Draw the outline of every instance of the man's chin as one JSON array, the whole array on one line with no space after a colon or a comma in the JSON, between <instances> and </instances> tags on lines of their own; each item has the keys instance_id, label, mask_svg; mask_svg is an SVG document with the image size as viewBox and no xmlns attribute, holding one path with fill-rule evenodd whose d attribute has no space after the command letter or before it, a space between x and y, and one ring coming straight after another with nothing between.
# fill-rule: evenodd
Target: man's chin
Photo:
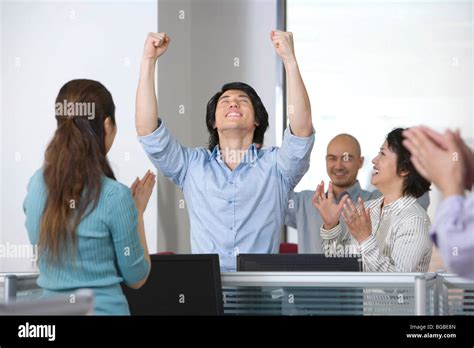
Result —
<instances>
[{"instance_id":1,"label":"man's chin","mask_svg":"<svg viewBox=\"0 0 474 348\"><path fill-rule=\"evenodd\" d=\"M352 186L353 182L350 180L345 179L331 178L333 185L340 187L345 188Z\"/></svg>"},{"instance_id":2,"label":"man's chin","mask_svg":"<svg viewBox=\"0 0 474 348\"><path fill-rule=\"evenodd\" d=\"M234 121L229 121L224 123L219 127L218 131L219 133L234 132L236 131L245 133L250 132L248 133L253 133L255 129L256 128L250 127L244 122L239 122L239 120L232 120Z\"/></svg>"}]
</instances>

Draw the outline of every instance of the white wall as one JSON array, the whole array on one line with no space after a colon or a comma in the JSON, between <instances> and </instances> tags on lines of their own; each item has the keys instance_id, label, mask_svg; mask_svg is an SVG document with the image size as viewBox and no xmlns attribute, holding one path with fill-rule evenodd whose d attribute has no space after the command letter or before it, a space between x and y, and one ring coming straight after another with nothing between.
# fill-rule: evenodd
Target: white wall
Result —
<instances>
[{"instance_id":1,"label":"white wall","mask_svg":"<svg viewBox=\"0 0 474 348\"><path fill-rule=\"evenodd\" d=\"M316 130L316 142L312 153L310 169L295 190L315 189L317 182L323 179L328 182L325 165L326 146L330 139L339 133L347 132L359 138L366 159L365 164L359 175L362 186L367 187L370 179L371 159L375 156L387 133L395 127L408 127L424 123L438 130L459 127L468 144L474 147L473 104L473 32L474 1L390 1L288 0L287 24L289 30L294 32L295 46L303 76L311 98L314 123ZM433 188L429 215L433 215L440 198L439 192Z\"/></svg>"},{"instance_id":2,"label":"white wall","mask_svg":"<svg viewBox=\"0 0 474 348\"><path fill-rule=\"evenodd\" d=\"M1 78L0 93L1 98L0 121L1 142L0 229L0 243L14 245L30 244L25 230L22 206L28 179L42 163L45 149L55 130L54 103L60 87L67 81L77 78L88 78L100 81L111 91L115 103L118 133L114 144L109 154L109 158L118 180L129 185L137 175L143 175L147 169L153 169L137 140L134 125L134 103L140 59L146 34L157 29L157 1L126 2L120 1L109 1L93 2L5 1L0 3ZM156 222L157 199L155 190L145 215L145 226L150 252L157 252ZM31 269L32 263L26 258L4 258L0 264L0 271L25 271Z\"/></svg>"}]
</instances>

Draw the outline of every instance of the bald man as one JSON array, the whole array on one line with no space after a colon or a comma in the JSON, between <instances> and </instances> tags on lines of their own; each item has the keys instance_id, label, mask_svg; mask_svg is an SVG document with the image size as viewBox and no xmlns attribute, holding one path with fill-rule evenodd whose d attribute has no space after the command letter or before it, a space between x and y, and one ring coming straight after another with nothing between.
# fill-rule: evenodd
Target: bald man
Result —
<instances>
[{"instance_id":1,"label":"bald man","mask_svg":"<svg viewBox=\"0 0 474 348\"><path fill-rule=\"evenodd\" d=\"M364 158L361 154L361 148L357 139L352 135L343 133L336 136L330 141L327 147L326 164L327 173L332 182L334 194L337 204L345 194L348 194L351 200L355 202L360 197L365 201L379 197L381 193L377 191L370 192L362 189L357 179L358 173L364 163ZM315 191L309 190L298 192L290 191L287 213L285 220L285 224L290 227L298 229L298 253L322 253L321 246L321 239L319 231L323 222L317 209L313 206L312 201ZM426 210L429 204L429 195L425 194L417 200Z\"/></svg>"}]
</instances>

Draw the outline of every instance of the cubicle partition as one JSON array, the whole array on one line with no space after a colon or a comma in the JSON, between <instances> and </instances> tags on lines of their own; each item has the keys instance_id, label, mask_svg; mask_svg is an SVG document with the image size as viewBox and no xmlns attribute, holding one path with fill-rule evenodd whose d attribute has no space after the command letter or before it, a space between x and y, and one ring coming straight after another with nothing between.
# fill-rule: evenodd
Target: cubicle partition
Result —
<instances>
[{"instance_id":1,"label":"cubicle partition","mask_svg":"<svg viewBox=\"0 0 474 348\"><path fill-rule=\"evenodd\" d=\"M224 314L233 316L238 315L351 315L355 316L382 315L474 315L474 281L445 273L387 273L341 272L231 272L222 274ZM41 296L41 290L36 283L38 273L0 274L0 303L31 301Z\"/></svg>"},{"instance_id":2,"label":"cubicle partition","mask_svg":"<svg viewBox=\"0 0 474 348\"><path fill-rule=\"evenodd\" d=\"M236 272L222 274L222 280L225 315L364 315L474 315L474 281L462 278L455 275L443 273L379 273L347 272L343 273L321 272Z\"/></svg>"},{"instance_id":3,"label":"cubicle partition","mask_svg":"<svg viewBox=\"0 0 474 348\"><path fill-rule=\"evenodd\" d=\"M237 315L390 315L409 315L422 314L433 315L437 314L437 289L435 285L436 274L409 273L403 274L386 273L334 272L300 272L282 273L239 272L224 274L222 278L225 313Z\"/></svg>"},{"instance_id":4,"label":"cubicle partition","mask_svg":"<svg viewBox=\"0 0 474 348\"><path fill-rule=\"evenodd\" d=\"M439 303L440 315L474 315L474 281L459 277L452 274L440 273L437 275L443 279L439 284Z\"/></svg>"}]
</instances>

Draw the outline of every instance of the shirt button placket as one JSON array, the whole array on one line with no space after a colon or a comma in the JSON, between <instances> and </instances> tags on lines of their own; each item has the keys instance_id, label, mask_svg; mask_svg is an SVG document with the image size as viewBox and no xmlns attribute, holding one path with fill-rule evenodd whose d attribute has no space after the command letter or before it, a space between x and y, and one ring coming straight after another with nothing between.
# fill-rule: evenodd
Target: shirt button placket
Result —
<instances>
[{"instance_id":1,"label":"shirt button placket","mask_svg":"<svg viewBox=\"0 0 474 348\"><path fill-rule=\"evenodd\" d=\"M228 192L230 193L227 202L227 204L229 211L231 222L230 220L229 231L230 231L229 236L229 245L233 245L234 244L235 236L235 227L234 229L235 221L235 198L234 200L235 192L235 181L232 177L228 178L227 183L232 186L230 186ZM235 255L235 248L233 248L231 252L232 255Z\"/></svg>"}]
</instances>

